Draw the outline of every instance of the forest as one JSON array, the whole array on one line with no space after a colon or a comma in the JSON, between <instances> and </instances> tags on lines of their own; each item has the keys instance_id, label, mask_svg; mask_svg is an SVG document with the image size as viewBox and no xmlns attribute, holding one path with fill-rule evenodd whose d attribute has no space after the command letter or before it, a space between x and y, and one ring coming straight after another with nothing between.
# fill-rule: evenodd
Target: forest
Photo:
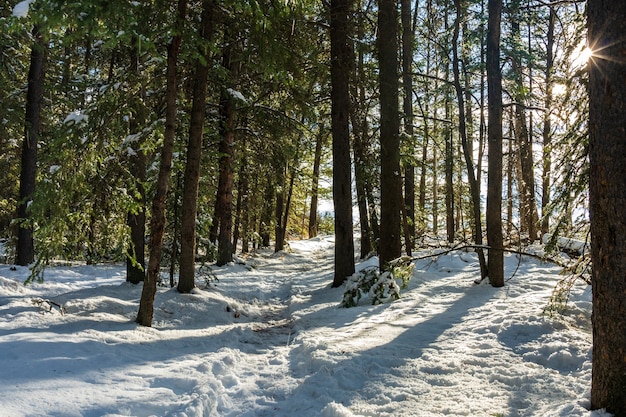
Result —
<instances>
[{"instance_id":1,"label":"forest","mask_svg":"<svg viewBox=\"0 0 626 417\"><path fill-rule=\"evenodd\" d=\"M126 263L126 281L143 286L136 323L152 326L154 297L160 286L175 287L181 293L191 293L197 285L199 264L221 268L263 248L284 252L292 241L331 234L335 239L332 287L341 287L355 272L355 262L377 255L381 272L430 245L471 248L477 255L479 277L496 287L504 286L505 254L543 243L547 258L565 249L561 237L589 243L592 235L616 253L623 247L611 240L611 210L593 190L608 190L600 158L623 153L619 148L590 147L595 137L615 137L621 118L619 102L602 101L601 80L623 72L623 61L604 57L594 46L592 34L614 30L597 43L617 55L624 49L623 23L607 24L624 16L624 6L601 0L401 0L250 0L242 1L186 0L0 1L0 115L0 237L3 243L2 263L30 266L27 282L43 282L48 267L60 264ZM614 258L596 244L591 252L582 250L572 270L575 277L594 285L594 295L624 287L622 282L595 289L608 266L590 268L593 256ZM592 404L626 410L625 402L592 394ZM619 199L619 180L605 195ZM607 323L614 330L625 324Z\"/></svg>"}]
</instances>

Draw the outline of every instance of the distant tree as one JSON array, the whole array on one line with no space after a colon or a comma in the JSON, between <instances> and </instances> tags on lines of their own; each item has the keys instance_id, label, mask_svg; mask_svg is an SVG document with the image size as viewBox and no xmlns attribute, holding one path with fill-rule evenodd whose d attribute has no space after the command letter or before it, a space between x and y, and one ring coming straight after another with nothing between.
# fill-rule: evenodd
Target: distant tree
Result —
<instances>
[{"instance_id":1,"label":"distant tree","mask_svg":"<svg viewBox=\"0 0 626 417\"><path fill-rule=\"evenodd\" d=\"M206 102L209 63L211 55L210 42L213 34L214 2L210 0L203 0L200 33L200 37L203 41L199 50L195 68L192 106L190 117L189 137L187 148L187 158L185 167L182 202L181 247L178 290L183 293L189 293L195 286L196 225L197 215L198 187L200 175L200 166Z\"/></svg>"},{"instance_id":2,"label":"distant tree","mask_svg":"<svg viewBox=\"0 0 626 417\"><path fill-rule=\"evenodd\" d=\"M400 172L399 112L398 51L398 17L397 2L393 0L378 0L378 35L380 107L381 197L381 213L379 257L381 269L385 267L389 262L401 256L402 252L401 243L401 232L402 178Z\"/></svg>"},{"instance_id":3,"label":"distant tree","mask_svg":"<svg viewBox=\"0 0 626 417\"><path fill-rule=\"evenodd\" d=\"M222 66L228 78L221 90L219 109L220 114L219 131L220 135L219 152L219 173L217 199L217 203L219 215L219 229L217 265L222 266L232 261L233 257L232 233L233 223L232 215L233 209L234 162L235 142L235 100L230 85L234 82L238 69L239 64L236 60L233 51L235 39L229 35L229 31L226 29L223 49Z\"/></svg>"},{"instance_id":4,"label":"distant tree","mask_svg":"<svg viewBox=\"0 0 626 417\"><path fill-rule=\"evenodd\" d=\"M609 0L589 0L587 7L588 19L588 45L594 52L590 60L589 71L590 80L589 85L590 183L589 187L592 248L591 257L593 265L592 287L593 297L593 354L591 400L592 409L606 408L608 412L618 416L626 416L626 320L626 213L623 208L626 197L626 143L624 139L626 131L626 86L623 81L626 67L626 3Z\"/></svg>"},{"instance_id":5,"label":"distant tree","mask_svg":"<svg viewBox=\"0 0 626 417\"><path fill-rule=\"evenodd\" d=\"M502 78L500 66L500 42L502 6L502 0L488 0L487 55L486 59L488 94L488 179L486 220L487 232L487 240L490 247L488 254L488 274L491 284L495 287L504 286L503 234L502 227L502 171L503 167L502 160Z\"/></svg>"},{"instance_id":6,"label":"distant tree","mask_svg":"<svg viewBox=\"0 0 626 417\"><path fill-rule=\"evenodd\" d=\"M17 216L20 220L18 232L18 238L16 256L16 265L27 265L33 262L35 258L33 227L29 219L30 215L29 208L35 189L37 170L37 155L38 141L41 129L41 104L43 96L44 64L46 53L45 40L39 25L35 25L32 32L33 40L31 51L26 102L24 129L24 136L22 148L20 182L20 191Z\"/></svg>"},{"instance_id":7,"label":"distant tree","mask_svg":"<svg viewBox=\"0 0 626 417\"><path fill-rule=\"evenodd\" d=\"M160 272L163 246L163 239L166 223L166 206L172 167L174 146L175 141L178 87L178 61L182 40L182 33L187 7L187 0L178 0L176 20L174 26L176 32L168 46L167 53L166 84L166 103L165 130L155 194L153 198L150 225L150 253L136 323L146 326L151 326L153 315L153 304ZM173 260L176 254L172 254Z\"/></svg>"},{"instance_id":8,"label":"distant tree","mask_svg":"<svg viewBox=\"0 0 626 417\"><path fill-rule=\"evenodd\" d=\"M352 10L352 0L331 0L330 5L331 76L331 109L333 164L333 198L335 213L335 247L333 287L338 287L355 271L352 214L351 168L350 147L349 116L350 105L349 76L352 62L351 49L349 42L349 17Z\"/></svg>"}]
</instances>

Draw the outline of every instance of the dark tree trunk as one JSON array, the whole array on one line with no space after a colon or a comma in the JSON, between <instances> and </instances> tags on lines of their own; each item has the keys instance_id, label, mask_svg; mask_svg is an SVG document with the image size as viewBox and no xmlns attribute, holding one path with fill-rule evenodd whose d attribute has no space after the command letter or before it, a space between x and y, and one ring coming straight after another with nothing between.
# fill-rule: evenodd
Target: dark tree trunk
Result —
<instances>
[{"instance_id":1,"label":"dark tree trunk","mask_svg":"<svg viewBox=\"0 0 626 417\"><path fill-rule=\"evenodd\" d=\"M24 138L22 146L19 199L17 215L20 220L18 231L18 236L16 252L16 264L24 266L33 262L35 257L34 248L33 228L30 219L29 206L32 200L36 182L37 154L38 140L41 128L41 104L43 93L45 50L45 43L40 28L36 25L33 29L32 33L34 41L31 51L25 113Z\"/></svg>"},{"instance_id":2,"label":"dark tree trunk","mask_svg":"<svg viewBox=\"0 0 626 417\"><path fill-rule=\"evenodd\" d=\"M272 221L272 204L275 199L275 188L274 184L270 182L266 187L264 201L264 209L262 210L259 228L259 232L261 239L261 243L262 247L269 247L271 238L271 233L270 233Z\"/></svg>"},{"instance_id":3,"label":"dark tree trunk","mask_svg":"<svg viewBox=\"0 0 626 417\"><path fill-rule=\"evenodd\" d=\"M151 326L153 317L153 306L160 269L163 245L163 239L166 222L166 205L172 166L174 145L176 132L176 124L178 81L178 59L182 38L182 33L178 31L168 46L167 57L166 82L166 105L165 128L160 164L155 193L152 203L152 213L150 225L150 255L141 297L139 311L136 319L137 323L146 326ZM177 20L175 25L179 31L182 26L186 15L187 0L179 0ZM172 259L176 259L176 254L173 250ZM173 240L176 241L175 233Z\"/></svg>"},{"instance_id":4,"label":"dark tree trunk","mask_svg":"<svg viewBox=\"0 0 626 417\"><path fill-rule=\"evenodd\" d=\"M411 24L411 0L401 0L401 7L402 37L402 73L403 95L404 131L411 142L409 145L412 150L413 146L413 133L414 135L413 122L414 117L413 110L413 88L412 75L413 45L414 37L413 28ZM411 256L413 247L413 242L415 235L415 167L410 157L404 168L404 202L405 244L407 256ZM417 9L417 1L415 6Z\"/></svg>"},{"instance_id":5,"label":"dark tree trunk","mask_svg":"<svg viewBox=\"0 0 626 417\"><path fill-rule=\"evenodd\" d=\"M309 218L308 233L309 238L313 238L317 236L318 228L318 192L320 173L320 167L325 135L325 127L321 126L317 136L315 153L314 158L313 173L311 193L311 201Z\"/></svg>"},{"instance_id":6,"label":"dark tree trunk","mask_svg":"<svg viewBox=\"0 0 626 417\"><path fill-rule=\"evenodd\" d=\"M134 185L135 204L136 208L127 214L127 224L130 230L131 240L126 259L127 282L137 284L145 280L145 228L146 218L145 207L146 201L144 184L146 180L146 156L142 148L143 139L141 133L145 123L144 88L140 85L139 56L137 38L133 36L133 43L130 55L130 71L139 87L138 96L132 99L133 114L129 123L130 133L139 137L131 145L133 152L129 157L129 171L133 177Z\"/></svg>"},{"instance_id":7,"label":"dark tree trunk","mask_svg":"<svg viewBox=\"0 0 626 417\"><path fill-rule=\"evenodd\" d=\"M590 119L589 123L590 143L590 211L592 244L591 257L593 264L593 313L592 317L593 335L591 405L592 409L606 408L607 412L620 416L626 416L626 213L623 208L626 197L626 87L624 81L626 70L626 2L610 0L590 0L587 5L588 15L588 44L595 52L590 60L589 69Z\"/></svg>"},{"instance_id":8,"label":"dark tree trunk","mask_svg":"<svg viewBox=\"0 0 626 417\"><path fill-rule=\"evenodd\" d=\"M274 251L278 252L284 249L284 236L282 227L285 202L285 195L286 181L284 167L281 167L284 169L279 169L277 173L277 177L279 180L279 185L276 191L275 201L276 201L274 216L274 228L275 242Z\"/></svg>"},{"instance_id":9,"label":"dark tree trunk","mask_svg":"<svg viewBox=\"0 0 626 417\"><path fill-rule=\"evenodd\" d=\"M223 87L220 102L220 132L221 140L219 146L220 159L219 163L220 169L218 185L217 202L218 211L220 216L219 220L220 224L218 242L217 266L222 266L232 261L233 257L232 236L232 228L233 224L232 215L232 208L234 173L234 148L235 138L234 134L235 118L234 99L229 91ZM235 78L237 71L237 65L233 60L231 54L232 40L225 34L225 42L222 67L230 73L231 78Z\"/></svg>"},{"instance_id":10,"label":"dark tree trunk","mask_svg":"<svg viewBox=\"0 0 626 417\"><path fill-rule=\"evenodd\" d=\"M553 97L553 87L552 74L554 70L554 30L556 18L556 11L551 6L549 17L546 44L546 57L545 80L546 89L545 98L545 109L542 134L543 140L543 157L542 186L541 214L542 218L541 223L541 231L542 235L548 233L550 224L549 219L548 207L551 200L550 196L551 176L552 154L551 150L552 144L552 133L551 118L552 114L551 110Z\"/></svg>"},{"instance_id":11,"label":"dark tree trunk","mask_svg":"<svg viewBox=\"0 0 626 417\"><path fill-rule=\"evenodd\" d=\"M331 108L333 163L333 199L335 211L335 247L333 287L339 287L355 270L352 213L351 168L349 121L350 107L349 78L352 62L352 49L349 43L349 19L352 9L352 0L331 0L330 7L331 78Z\"/></svg>"},{"instance_id":12,"label":"dark tree trunk","mask_svg":"<svg viewBox=\"0 0 626 417\"><path fill-rule=\"evenodd\" d=\"M397 2L393 0L378 0L378 39L379 61L380 115L381 168L381 214L379 260L381 269L385 268L389 262L401 256L402 252L401 243L401 227L402 179L400 173L399 129L398 80L398 27Z\"/></svg>"},{"instance_id":13,"label":"dark tree trunk","mask_svg":"<svg viewBox=\"0 0 626 417\"><path fill-rule=\"evenodd\" d=\"M461 87L459 66L458 49L458 41L460 25L462 15L461 0L454 0L456 11L456 17L453 38L452 37L453 69L454 81L459 109L459 131L467 172L472 202L472 229L474 241L479 246L483 245L480 203L480 189L475 174L474 165L472 157L473 151L470 145L471 140L468 136L466 126L466 118L463 91ZM481 272L481 277L484 278L487 273L487 267L485 257L482 249L477 250Z\"/></svg>"},{"instance_id":14,"label":"dark tree trunk","mask_svg":"<svg viewBox=\"0 0 626 417\"><path fill-rule=\"evenodd\" d=\"M195 286L196 221L197 213L197 202L202 144L208 76L208 67L210 59L210 49L206 48L201 52L203 59L197 61L195 70L193 94L189 133L189 139L187 147L187 158L184 175L181 233L181 248L178 290L183 293L189 293ZM200 36L208 42L212 38L212 16L214 4L212 0L203 0L203 5Z\"/></svg>"},{"instance_id":15,"label":"dark tree trunk","mask_svg":"<svg viewBox=\"0 0 626 417\"><path fill-rule=\"evenodd\" d=\"M492 286L499 287L504 286L504 268L501 208L502 202L502 97L502 78L500 66L500 41L502 5L502 0L488 0L488 9L487 54L486 60L488 95L488 179L486 220L488 245L490 246L488 260L488 275Z\"/></svg>"},{"instance_id":16,"label":"dark tree trunk","mask_svg":"<svg viewBox=\"0 0 626 417\"><path fill-rule=\"evenodd\" d=\"M352 124L355 183L360 230L360 259L366 258L374 249L371 221L368 206L367 185L371 178L371 166L368 166L368 148L365 91L367 82L364 67L364 49L362 45L356 43L356 64L353 70L353 74L355 82L351 83L352 104L350 114ZM356 25L357 39L362 39L364 35L363 13L359 13Z\"/></svg>"}]
</instances>

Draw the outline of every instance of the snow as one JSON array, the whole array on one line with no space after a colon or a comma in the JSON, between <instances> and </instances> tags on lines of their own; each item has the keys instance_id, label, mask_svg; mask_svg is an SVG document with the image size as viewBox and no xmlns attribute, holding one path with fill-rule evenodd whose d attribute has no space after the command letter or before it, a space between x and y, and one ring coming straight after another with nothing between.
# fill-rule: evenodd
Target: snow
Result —
<instances>
[{"instance_id":1,"label":"snow","mask_svg":"<svg viewBox=\"0 0 626 417\"><path fill-rule=\"evenodd\" d=\"M25 0L20 2L13 8L13 10L12 15L19 18L23 18L27 17L29 10L30 4L34 2L36 0Z\"/></svg>"},{"instance_id":2,"label":"snow","mask_svg":"<svg viewBox=\"0 0 626 417\"><path fill-rule=\"evenodd\" d=\"M185 295L161 286L156 296L153 328L140 327L134 323L142 287L126 283L123 265L77 266L53 266L46 271L45 282L22 286L29 270L0 264L0 416L316 416L339 417L368 416L609 416L601 411L588 412L591 369L590 289L582 282L574 287L568 312L560 318L542 314L559 279L559 267L531 258L506 257L508 275L520 267L504 288L494 289L487 283L473 284L478 272L476 254L457 251L417 262L411 282L398 301L376 306L361 304L351 309L339 308L344 289L332 287L333 237L324 237L290 243L290 252L260 251L239 263L212 269L218 280L208 287L200 276L197 290ZM372 258L358 268L377 262Z\"/></svg>"}]
</instances>

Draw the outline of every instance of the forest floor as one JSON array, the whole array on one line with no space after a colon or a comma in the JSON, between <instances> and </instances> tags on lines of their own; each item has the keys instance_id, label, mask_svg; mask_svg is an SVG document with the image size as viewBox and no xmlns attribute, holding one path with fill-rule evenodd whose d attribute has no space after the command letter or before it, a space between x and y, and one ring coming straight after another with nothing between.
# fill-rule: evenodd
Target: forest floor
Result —
<instances>
[{"instance_id":1,"label":"forest floor","mask_svg":"<svg viewBox=\"0 0 626 417\"><path fill-rule=\"evenodd\" d=\"M29 269L0 264L0 417L43 416L339 416L608 416L601 411L588 412L591 370L590 287L581 281L573 286L567 310L562 316L544 313L557 282L563 278L560 267L530 257L506 256L506 275L511 278L502 289L492 288L487 282L473 283L480 273L475 253L456 251L416 262L411 281L398 301L373 307L364 299L354 308L339 308L344 288L332 288L333 237L290 242L289 250L275 254L265 249L223 268L211 267L218 280L209 285L200 277L192 294L183 295L162 286L156 295L154 324L150 329L134 324L142 287L126 283L123 265L77 266L54 266L45 271L45 282L22 286ZM358 269L377 264L376 257L358 264ZM433 248L419 255L438 253Z\"/></svg>"}]
</instances>

